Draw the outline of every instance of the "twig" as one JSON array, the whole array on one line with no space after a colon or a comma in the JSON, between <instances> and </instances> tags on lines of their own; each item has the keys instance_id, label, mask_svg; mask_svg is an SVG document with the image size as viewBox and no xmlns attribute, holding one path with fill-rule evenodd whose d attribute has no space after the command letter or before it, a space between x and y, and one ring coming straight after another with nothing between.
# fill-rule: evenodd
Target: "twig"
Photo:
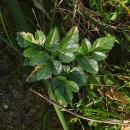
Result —
<instances>
[{"instance_id":1,"label":"twig","mask_svg":"<svg viewBox=\"0 0 130 130\"><path fill-rule=\"evenodd\" d=\"M39 96L44 99L51 104L52 104L58 107L71 114L81 119L83 119L89 121L97 122L101 123L112 124L119 125L130 126L130 123L125 123L116 121L102 120L94 119L87 117L81 115L73 112L64 107L58 103L53 101L54 100L49 99L46 95L41 94L33 89L31 87L30 90L31 91Z\"/></svg>"}]
</instances>

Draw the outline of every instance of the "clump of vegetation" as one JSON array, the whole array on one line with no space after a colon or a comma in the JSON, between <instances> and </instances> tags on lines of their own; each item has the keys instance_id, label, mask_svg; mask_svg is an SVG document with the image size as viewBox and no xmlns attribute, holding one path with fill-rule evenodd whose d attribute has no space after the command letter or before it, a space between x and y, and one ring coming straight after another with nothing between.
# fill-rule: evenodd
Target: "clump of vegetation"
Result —
<instances>
[{"instance_id":1,"label":"clump of vegetation","mask_svg":"<svg viewBox=\"0 0 130 130\"><path fill-rule=\"evenodd\" d=\"M34 69L28 77L26 81L27 81L36 86L40 84L41 87L44 82L44 87L37 88L37 92L39 90L44 98L43 89L45 88L44 93L49 95L50 99L45 99L49 101L53 104L64 129L75 129L112 129L119 130L121 129L121 123L128 123L130 106L129 105L130 96L129 90L130 82L129 71L130 73L129 54L130 48L129 44L130 40L129 35L130 32L129 27L129 15L130 11L129 6L129 0L105 1L101 0L79 1L81 0L70 1L66 0L62 1L57 0L49 2L44 0L33 0L33 2L27 2L27 5L31 5L33 11L20 1L15 0L14 3L6 1L1 3L10 9L14 19L13 21L14 25L12 26L4 22L4 17L8 22L9 16L5 17L5 13L1 11L0 16L1 22L4 29L0 38L4 42L11 48L13 49L9 51L14 53L13 60L15 56L17 61L20 57L22 65L23 58L18 50L20 50L16 43L16 32L23 31L23 32L17 33L17 39L20 46L24 48L23 55L25 57L24 61L24 65L31 66L30 69L26 67L28 74L33 67ZM80 113L83 117L87 117L92 120L86 121L82 120L79 116L73 117L73 112L68 109L73 109L74 113ZM48 119L50 114L45 114L44 122L43 126L45 129L49 129L48 124L49 126ZM72 114L67 114L64 118L63 113L59 108L60 107L65 110L69 110ZM107 121L107 125L103 125L103 120ZM69 119L68 123L64 120ZM39 29L34 33L37 27ZM120 124L120 125L111 125L113 124ZM43 122L43 117L40 121ZM29 16L29 19L26 17Z\"/></svg>"},{"instance_id":2,"label":"clump of vegetation","mask_svg":"<svg viewBox=\"0 0 130 130\"><path fill-rule=\"evenodd\" d=\"M52 84L55 90L55 94L58 100L62 104L66 105L66 104L71 102L72 98L72 91L76 92L79 91L79 87L87 84L87 72L93 73L97 73L99 69L98 61L102 61L106 58L106 54L104 53L108 53L111 49L112 48L115 41L115 38L110 36L103 37L96 40L92 46L90 42L90 41L86 38L81 41L81 46L79 43L79 32L77 28L78 27L75 27L71 29L61 41L59 41L60 35L59 37L59 32L56 28L52 29L50 33L48 34L47 39L43 32L38 30L35 34L35 38L34 38L33 34L21 32L23 33L18 33L17 38L18 42L21 47L25 48L23 54L26 58L24 62L24 65L34 66L35 68L27 79L28 82L33 82L38 81L42 79L47 80L45 79L50 79L53 81Z\"/></svg>"}]
</instances>

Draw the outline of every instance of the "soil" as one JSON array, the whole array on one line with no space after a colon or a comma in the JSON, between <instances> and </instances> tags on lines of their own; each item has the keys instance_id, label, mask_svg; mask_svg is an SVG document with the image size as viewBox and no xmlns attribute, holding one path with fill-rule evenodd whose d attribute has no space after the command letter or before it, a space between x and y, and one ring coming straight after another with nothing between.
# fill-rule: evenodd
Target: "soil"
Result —
<instances>
[{"instance_id":1,"label":"soil","mask_svg":"<svg viewBox=\"0 0 130 130\"><path fill-rule=\"evenodd\" d=\"M53 113L54 119L52 118L49 119L50 114L49 111L47 115L47 111L53 110L51 105L42 100L37 96L29 91L30 84L25 83L26 75L26 71L22 66L20 62L18 62L19 57L12 53L13 51L8 47L4 45L6 44L0 44L0 130L11 130L9 129L18 130L25 130L23 129L30 130L43 130L47 130L45 125L46 125L45 121L50 123L48 123L52 129L50 130L54 130L56 128L54 127L59 128L59 122L56 115L54 117L54 111ZM44 127L43 124L43 120L44 122ZM54 121L51 123L49 122ZM46 119L45 117L46 114Z\"/></svg>"}]
</instances>

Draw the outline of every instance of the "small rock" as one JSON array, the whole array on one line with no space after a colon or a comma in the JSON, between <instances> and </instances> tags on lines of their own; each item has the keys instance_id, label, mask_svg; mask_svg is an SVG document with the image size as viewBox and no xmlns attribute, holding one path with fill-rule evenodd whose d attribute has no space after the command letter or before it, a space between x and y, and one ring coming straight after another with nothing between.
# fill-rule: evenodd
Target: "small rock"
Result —
<instances>
[{"instance_id":1,"label":"small rock","mask_svg":"<svg viewBox=\"0 0 130 130\"><path fill-rule=\"evenodd\" d=\"M8 105L6 104L5 104L2 106L6 109L8 109Z\"/></svg>"}]
</instances>

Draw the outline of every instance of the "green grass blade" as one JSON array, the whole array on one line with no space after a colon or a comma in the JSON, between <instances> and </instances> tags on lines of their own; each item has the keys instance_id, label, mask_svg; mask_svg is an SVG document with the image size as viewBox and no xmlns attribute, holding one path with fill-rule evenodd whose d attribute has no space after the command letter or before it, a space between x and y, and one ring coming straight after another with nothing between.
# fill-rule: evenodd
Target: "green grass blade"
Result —
<instances>
[{"instance_id":1,"label":"green grass blade","mask_svg":"<svg viewBox=\"0 0 130 130\"><path fill-rule=\"evenodd\" d=\"M103 12L102 1L103 0L97 0L97 9L100 14L104 13Z\"/></svg>"},{"instance_id":2,"label":"green grass blade","mask_svg":"<svg viewBox=\"0 0 130 130\"><path fill-rule=\"evenodd\" d=\"M16 23L17 27L19 31L28 31L29 29L23 14L21 10L17 0L5 0L5 2L6 2L9 9Z\"/></svg>"},{"instance_id":3,"label":"green grass blade","mask_svg":"<svg viewBox=\"0 0 130 130\"><path fill-rule=\"evenodd\" d=\"M57 4L57 0L55 0L53 12L51 20L50 30L53 26L55 17L55 16Z\"/></svg>"},{"instance_id":4,"label":"green grass blade","mask_svg":"<svg viewBox=\"0 0 130 130\"><path fill-rule=\"evenodd\" d=\"M62 112L59 107L58 107L54 105L55 110L63 127L64 130L69 130L69 129L66 122ZM48 80L44 80L43 82L46 88L49 95L50 99L52 99L52 100L57 102L55 97L51 89L51 88L50 84Z\"/></svg>"},{"instance_id":5,"label":"green grass blade","mask_svg":"<svg viewBox=\"0 0 130 130\"><path fill-rule=\"evenodd\" d=\"M94 113L92 112L99 114L102 114L104 116L111 116L116 117L120 119L122 119L122 116L115 113L110 112L106 111L93 109L85 108L84 111L88 112L86 111L90 112ZM100 115L100 116L101 116L102 115Z\"/></svg>"},{"instance_id":6,"label":"green grass blade","mask_svg":"<svg viewBox=\"0 0 130 130\"><path fill-rule=\"evenodd\" d=\"M124 27L122 27L122 31L125 37L128 41L130 41L130 37L128 33L126 32Z\"/></svg>"},{"instance_id":7,"label":"green grass blade","mask_svg":"<svg viewBox=\"0 0 130 130\"><path fill-rule=\"evenodd\" d=\"M14 51L19 52L19 51L13 44L9 36L4 23L1 12L0 13L0 20L2 24L4 31L7 37L8 41L1 37L0 38L1 40L8 44L8 46L12 48Z\"/></svg>"},{"instance_id":8,"label":"green grass blade","mask_svg":"<svg viewBox=\"0 0 130 130\"><path fill-rule=\"evenodd\" d=\"M84 18L92 23L97 27L103 32L106 33L108 33L112 36L116 36L114 35L109 31L107 30L109 29L105 29L105 27L101 25L94 20L85 13L83 12L81 12L77 10L78 13ZM123 41L117 37L114 38L116 38L116 42L122 46L123 47L130 52L130 46Z\"/></svg>"}]
</instances>

